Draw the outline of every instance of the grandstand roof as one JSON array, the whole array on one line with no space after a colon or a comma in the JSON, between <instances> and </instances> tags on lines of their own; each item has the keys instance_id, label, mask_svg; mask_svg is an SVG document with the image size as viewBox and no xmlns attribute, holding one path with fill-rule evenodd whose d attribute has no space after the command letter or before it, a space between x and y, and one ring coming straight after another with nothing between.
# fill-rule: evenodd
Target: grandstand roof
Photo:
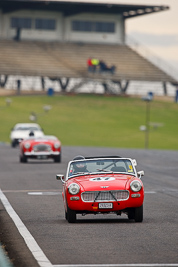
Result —
<instances>
[{"instance_id":1,"label":"grandstand roof","mask_svg":"<svg viewBox=\"0 0 178 267\"><path fill-rule=\"evenodd\" d=\"M4 1L0 1L0 7L3 12L9 12L17 10L26 8L35 9L40 9L52 11L54 10L57 11L57 10L62 11L65 16L75 15L75 14L87 12L98 13L117 14L121 14L125 19L134 17L153 13L167 10L170 7L161 5L141 5L125 4L117 3L113 0L109 1L109 5L105 0L100 1L96 0L90 0L85 1L79 0L73 1L75 0L41 0L35 1L37 0L8 0Z\"/></svg>"}]
</instances>

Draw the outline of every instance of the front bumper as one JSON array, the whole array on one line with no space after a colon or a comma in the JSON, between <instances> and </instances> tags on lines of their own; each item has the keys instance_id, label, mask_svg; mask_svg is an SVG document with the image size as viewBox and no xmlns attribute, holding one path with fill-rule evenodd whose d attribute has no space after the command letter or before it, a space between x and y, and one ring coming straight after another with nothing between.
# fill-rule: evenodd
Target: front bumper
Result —
<instances>
[{"instance_id":1,"label":"front bumper","mask_svg":"<svg viewBox=\"0 0 178 267\"><path fill-rule=\"evenodd\" d=\"M130 192L129 198L125 200L115 201L109 201L89 202L83 202L80 196L78 200L71 200L71 197L73 196L68 196L67 199L67 201L69 208L76 211L76 213L109 213L113 212L117 213L121 212L130 208L134 208L139 207L143 204L144 197L142 193L141 195L139 192L138 196L136 196L132 197L132 193L134 195L136 194L132 192L131 194ZM104 209L105 208L100 208L99 205L101 203L112 203L112 208L108 208Z\"/></svg>"},{"instance_id":2,"label":"front bumper","mask_svg":"<svg viewBox=\"0 0 178 267\"><path fill-rule=\"evenodd\" d=\"M24 155L29 158L40 158L38 159L45 158L52 158L60 155L60 152L58 151L42 152L37 152L31 151L33 152L24 152Z\"/></svg>"}]
</instances>

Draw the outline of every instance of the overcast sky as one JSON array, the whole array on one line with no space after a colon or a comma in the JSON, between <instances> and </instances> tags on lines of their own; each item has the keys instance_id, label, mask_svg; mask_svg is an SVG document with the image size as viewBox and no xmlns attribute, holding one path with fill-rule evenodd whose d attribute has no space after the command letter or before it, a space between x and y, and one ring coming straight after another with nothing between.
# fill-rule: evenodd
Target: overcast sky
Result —
<instances>
[{"instance_id":1,"label":"overcast sky","mask_svg":"<svg viewBox=\"0 0 178 267\"><path fill-rule=\"evenodd\" d=\"M127 20L126 25L126 33L130 35L136 39L140 43L144 45L151 51L159 57L163 59L173 66L177 69L177 77L178 75L178 0L123 0L119 0L116 2L121 3L138 4L142 3L143 4L164 5L171 7L168 10L156 13L145 15Z\"/></svg>"}]
</instances>

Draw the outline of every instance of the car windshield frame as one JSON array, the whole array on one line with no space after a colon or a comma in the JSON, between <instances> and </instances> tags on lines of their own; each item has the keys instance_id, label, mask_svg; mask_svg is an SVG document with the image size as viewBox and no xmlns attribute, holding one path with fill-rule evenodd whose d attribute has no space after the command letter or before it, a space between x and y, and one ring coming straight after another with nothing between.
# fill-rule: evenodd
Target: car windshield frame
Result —
<instances>
[{"instance_id":1,"label":"car windshield frame","mask_svg":"<svg viewBox=\"0 0 178 267\"><path fill-rule=\"evenodd\" d=\"M41 129L35 126L19 126L13 130L17 131L41 131Z\"/></svg>"},{"instance_id":2,"label":"car windshield frame","mask_svg":"<svg viewBox=\"0 0 178 267\"><path fill-rule=\"evenodd\" d=\"M29 141L44 142L59 142L58 138L54 136L47 136L43 135L45 136L40 136L38 137L32 136L25 139L24 141Z\"/></svg>"},{"instance_id":3,"label":"car windshield frame","mask_svg":"<svg viewBox=\"0 0 178 267\"><path fill-rule=\"evenodd\" d=\"M124 158L120 157L114 158L109 158L105 157L107 158L94 158L90 159L78 160L70 161L68 165L66 176L66 180L70 179L74 177L87 175L104 174L109 173L107 174L118 173L123 174L132 175L137 177L137 174L135 166L131 158ZM126 169L124 171L123 167L124 168ZM122 166L122 171L121 169Z\"/></svg>"}]
</instances>

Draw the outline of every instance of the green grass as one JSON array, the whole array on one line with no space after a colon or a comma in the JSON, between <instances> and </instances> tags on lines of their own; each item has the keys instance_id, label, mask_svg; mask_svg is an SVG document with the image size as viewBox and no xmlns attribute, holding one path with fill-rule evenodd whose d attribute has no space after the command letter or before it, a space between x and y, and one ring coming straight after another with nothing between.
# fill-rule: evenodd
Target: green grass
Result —
<instances>
[{"instance_id":1,"label":"green grass","mask_svg":"<svg viewBox=\"0 0 178 267\"><path fill-rule=\"evenodd\" d=\"M145 125L146 115L146 103L138 98L108 96L110 97L95 95L61 95L49 96L15 96L11 97L12 103L6 107L6 97L0 97L0 142L10 142L9 137L11 128L18 122L30 122L29 115L34 111L37 115L37 121L42 127L45 133L55 135L60 139L63 145L80 146L96 146L109 147L132 148L145 148L145 132L139 130L140 125ZM171 102L164 102L153 100L150 107L150 122L155 122L162 123L164 126L156 128L150 127L149 138L149 148L156 149L163 149L178 150L178 104ZM51 105L52 109L46 113L43 109L44 105Z\"/></svg>"}]
</instances>

